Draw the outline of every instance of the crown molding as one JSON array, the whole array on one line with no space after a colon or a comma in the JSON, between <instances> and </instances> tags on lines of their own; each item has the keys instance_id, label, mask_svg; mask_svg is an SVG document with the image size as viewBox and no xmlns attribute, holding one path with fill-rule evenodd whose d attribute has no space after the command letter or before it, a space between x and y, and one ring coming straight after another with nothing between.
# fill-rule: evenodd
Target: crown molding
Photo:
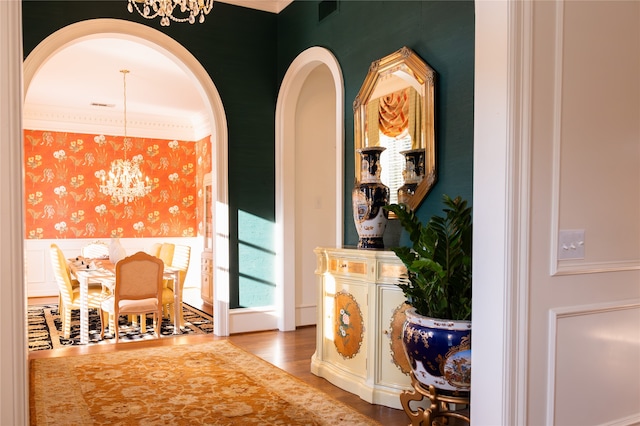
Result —
<instances>
[{"instance_id":1,"label":"crown molding","mask_svg":"<svg viewBox=\"0 0 640 426\"><path fill-rule=\"evenodd\" d=\"M23 125L26 129L95 134L118 135L124 135L124 120L121 112L106 110L100 106L93 109L81 109L25 104L23 115ZM204 114L193 115L188 118L183 116L165 116L135 113L129 113L127 119L127 136L188 141L197 141L211 134L211 128L207 118Z\"/></svg>"}]
</instances>

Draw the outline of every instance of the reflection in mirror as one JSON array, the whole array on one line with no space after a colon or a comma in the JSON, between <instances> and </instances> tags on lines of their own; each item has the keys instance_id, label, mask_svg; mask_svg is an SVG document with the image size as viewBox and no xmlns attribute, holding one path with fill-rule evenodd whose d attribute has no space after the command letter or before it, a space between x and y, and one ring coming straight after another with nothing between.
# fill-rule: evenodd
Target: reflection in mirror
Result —
<instances>
[{"instance_id":1,"label":"reflection in mirror","mask_svg":"<svg viewBox=\"0 0 640 426\"><path fill-rule=\"evenodd\" d=\"M390 203L405 202L413 211L417 208L434 184L436 179L434 114L434 86L435 72L409 48L404 47L388 56L373 62L362 86L354 102L355 146L356 151L365 147L380 146L386 148L380 158L381 168L381 181L390 188ZM360 158L356 155L356 183L359 183Z\"/></svg>"}]
</instances>

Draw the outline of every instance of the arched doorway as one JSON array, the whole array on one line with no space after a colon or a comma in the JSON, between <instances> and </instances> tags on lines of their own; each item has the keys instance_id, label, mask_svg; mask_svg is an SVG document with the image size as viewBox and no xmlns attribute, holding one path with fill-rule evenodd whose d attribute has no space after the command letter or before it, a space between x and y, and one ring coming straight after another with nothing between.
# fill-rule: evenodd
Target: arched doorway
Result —
<instances>
[{"instance_id":1,"label":"arched doorway","mask_svg":"<svg viewBox=\"0 0 640 426\"><path fill-rule=\"evenodd\" d=\"M277 263L279 289L277 302L278 312L278 328L283 331L295 329L297 313L296 292L301 290L295 286L300 277L300 271L295 270L302 264L297 248L301 241L296 238L296 216L309 214L309 211L300 211L300 206L296 204L296 168L301 166L297 164L296 155L297 142L305 137L301 133L304 129L297 128L300 110L298 103L306 90L305 85L320 81L321 90L333 92L335 109L330 113L324 110L322 116L331 123L333 133L325 148L335 148L333 164L325 171L330 192L336 197L330 202L336 208L332 215L318 219L329 223L334 232L329 245L338 246L342 245L343 225L343 163L344 141L344 86L341 70L337 60L329 50L319 47L312 47L301 53L292 63L284 77L279 94L276 109L276 226L279 232L277 243L278 258ZM308 208L312 210L322 207L323 201L316 199ZM309 274L314 272L307 267L304 273ZM312 177L322 183L322 176Z\"/></svg>"},{"instance_id":2,"label":"arched doorway","mask_svg":"<svg viewBox=\"0 0 640 426\"><path fill-rule=\"evenodd\" d=\"M32 51L25 61L23 70L25 93L41 65L59 50L77 41L108 36L132 40L145 45L170 59L190 77L206 105L210 105L209 116L212 132L212 162L215 172L215 178L212 187L212 198L215 202L211 205L214 221L212 234L217 236L215 244L215 258L214 333L221 336L228 335L228 265L224 262L228 260L227 198L227 130L225 112L218 92L206 71L195 58L181 45L161 32L140 24L114 19L97 19L77 23L64 28L49 36Z\"/></svg>"}]
</instances>

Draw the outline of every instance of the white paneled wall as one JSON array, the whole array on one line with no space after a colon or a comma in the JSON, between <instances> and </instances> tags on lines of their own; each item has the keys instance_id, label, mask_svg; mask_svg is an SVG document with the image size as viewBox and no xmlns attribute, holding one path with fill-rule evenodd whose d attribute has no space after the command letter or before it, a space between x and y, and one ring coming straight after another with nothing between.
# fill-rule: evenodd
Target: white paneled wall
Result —
<instances>
[{"instance_id":1,"label":"white paneled wall","mask_svg":"<svg viewBox=\"0 0 640 426\"><path fill-rule=\"evenodd\" d=\"M637 329L640 322L640 301L607 303L552 309L550 317L549 345L550 349L549 382L553 384L547 393L548 403L553 409L549 410L548 423L557 425L618 424L637 424L640 399L640 334ZM585 409L585 407L598 407L604 399L613 399L607 402L608 409ZM579 393L580 398L566 397Z\"/></svg>"},{"instance_id":2,"label":"white paneled wall","mask_svg":"<svg viewBox=\"0 0 640 426\"><path fill-rule=\"evenodd\" d=\"M517 336L529 346L527 357L528 405L526 425L628 425L640 423L640 223L640 77L640 3L624 1L537 1L533 4L531 76L530 207L525 213L530 215L527 275L530 281L526 293L527 336ZM562 259L563 248L559 237L562 231L582 230L584 255Z\"/></svg>"},{"instance_id":3,"label":"white paneled wall","mask_svg":"<svg viewBox=\"0 0 640 426\"><path fill-rule=\"evenodd\" d=\"M42 240L24 240L25 258L26 293L28 297L39 297L54 296L58 294L57 286L53 274L49 252L50 244L55 243L60 247L68 259L79 255L82 247L97 239L70 239L48 240ZM148 251L155 242L166 242L191 246L191 255L189 269L186 277L185 288L191 287L200 288L201 272L201 253L203 249L202 238L194 237L190 238L121 238L120 241L128 256L138 251ZM108 244L110 240L109 238L98 239Z\"/></svg>"}]
</instances>

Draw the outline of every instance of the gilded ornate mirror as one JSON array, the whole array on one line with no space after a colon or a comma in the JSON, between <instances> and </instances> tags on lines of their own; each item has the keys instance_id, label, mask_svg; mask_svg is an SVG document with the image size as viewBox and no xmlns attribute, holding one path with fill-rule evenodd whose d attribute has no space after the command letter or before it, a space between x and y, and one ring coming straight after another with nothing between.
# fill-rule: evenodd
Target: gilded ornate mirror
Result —
<instances>
[{"instance_id":1,"label":"gilded ornate mirror","mask_svg":"<svg viewBox=\"0 0 640 426\"><path fill-rule=\"evenodd\" d=\"M381 146L386 148L380 158L381 168L381 181L390 188L390 203L405 202L413 211L417 208L434 185L437 176L436 169L434 107L434 88L435 72L417 54L406 46L390 55L373 62L353 105L354 111L354 126L355 152L366 147ZM359 183L360 155L355 155L356 183Z\"/></svg>"}]
</instances>

